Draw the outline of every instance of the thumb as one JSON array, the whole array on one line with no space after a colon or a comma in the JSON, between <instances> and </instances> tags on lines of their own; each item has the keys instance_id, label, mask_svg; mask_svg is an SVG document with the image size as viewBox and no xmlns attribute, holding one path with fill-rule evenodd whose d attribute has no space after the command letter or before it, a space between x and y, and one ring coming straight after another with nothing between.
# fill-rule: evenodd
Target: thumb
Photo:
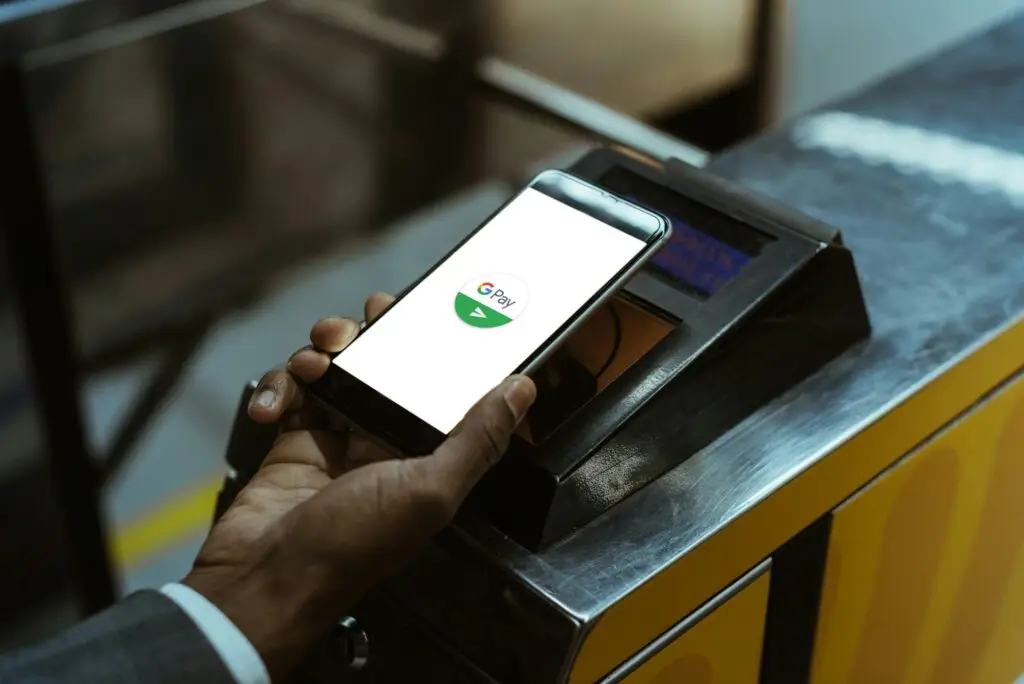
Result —
<instances>
[{"instance_id":1,"label":"thumb","mask_svg":"<svg viewBox=\"0 0 1024 684\"><path fill-rule=\"evenodd\" d=\"M536 386L527 376L510 376L477 403L444 443L430 456L420 460L421 465L429 469L452 500L460 503L485 473L498 462L506 450L513 433L536 398Z\"/></svg>"}]
</instances>

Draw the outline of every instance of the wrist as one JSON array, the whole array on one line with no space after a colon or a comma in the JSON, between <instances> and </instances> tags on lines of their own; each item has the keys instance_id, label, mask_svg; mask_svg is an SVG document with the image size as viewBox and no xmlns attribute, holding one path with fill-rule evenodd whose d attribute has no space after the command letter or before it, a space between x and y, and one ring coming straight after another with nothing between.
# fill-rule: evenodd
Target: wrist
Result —
<instances>
[{"instance_id":1,"label":"wrist","mask_svg":"<svg viewBox=\"0 0 1024 684\"><path fill-rule=\"evenodd\" d=\"M240 572L235 568L196 567L181 582L201 594L224 614L246 637L260 656L273 681L285 679L298 668L317 642L328 632L333 623L331 619L317 615L316 604L311 598L302 596L296 581L284 582L269 567Z\"/></svg>"}]
</instances>

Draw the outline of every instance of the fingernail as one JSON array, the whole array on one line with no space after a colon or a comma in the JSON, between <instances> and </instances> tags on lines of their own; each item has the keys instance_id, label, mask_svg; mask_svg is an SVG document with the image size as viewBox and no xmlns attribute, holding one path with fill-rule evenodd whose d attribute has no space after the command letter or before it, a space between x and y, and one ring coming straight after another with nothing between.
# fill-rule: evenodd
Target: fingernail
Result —
<instances>
[{"instance_id":1,"label":"fingernail","mask_svg":"<svg viewBox=\"0 0 1024 684\"><path fill-rule=\"evenodd\" d=\"M269 409L274 407L277 396L275 391L271 388L264 388L256 394L252 401L252 406L255 407Z\"/></svg>"},{"instance_id":2,"label":"fingernail","mask_svg":"<svg viewBox=\"0 0 1024 684\"><path fill-rule=\"evenodd\" d=\"M527 411L534 401L536 396L536 390L534 384L527 378L521 376L518 376L507 379L503 396L514 416L517 424L521 421Z\"/></svg>"}]
</instances>

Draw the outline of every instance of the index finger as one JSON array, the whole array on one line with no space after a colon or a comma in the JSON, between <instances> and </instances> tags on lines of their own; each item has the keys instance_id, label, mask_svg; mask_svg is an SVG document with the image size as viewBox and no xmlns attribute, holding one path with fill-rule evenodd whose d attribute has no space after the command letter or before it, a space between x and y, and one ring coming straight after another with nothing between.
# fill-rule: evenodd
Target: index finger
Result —
<instances>
[{"instance_id":1,"label":"index finger","mask_svg":"<svg viewBox=\"0 0 1024 684\"><path fill-rule=\"evenodd\" d=\"M369 297L366 301L364 307L365 320L368 322L375 319L394 302L395 297L387 293L380 292L376 292Z\"/></svg>"}]
</instances>

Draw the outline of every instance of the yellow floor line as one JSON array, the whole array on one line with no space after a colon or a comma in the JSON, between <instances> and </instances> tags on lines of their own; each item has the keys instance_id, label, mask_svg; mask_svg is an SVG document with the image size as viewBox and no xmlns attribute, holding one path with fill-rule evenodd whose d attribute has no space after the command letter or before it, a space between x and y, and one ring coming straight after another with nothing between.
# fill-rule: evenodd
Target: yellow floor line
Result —
<instances>
[{"instance_id":1,"label":"yellow floor line","mask_svg":"<svg viewBox=\"0 0 1024 684\"><path fill-rule=\"evenodd\" d=\"M137 518L115 528L111 540L112 554L115 564L122 572L129 571L142 565L153 556L192 536L208 529L211 523L216 499L222 483L221 476L196 483L150 509Z\"/></svg>"}]
</instances>

